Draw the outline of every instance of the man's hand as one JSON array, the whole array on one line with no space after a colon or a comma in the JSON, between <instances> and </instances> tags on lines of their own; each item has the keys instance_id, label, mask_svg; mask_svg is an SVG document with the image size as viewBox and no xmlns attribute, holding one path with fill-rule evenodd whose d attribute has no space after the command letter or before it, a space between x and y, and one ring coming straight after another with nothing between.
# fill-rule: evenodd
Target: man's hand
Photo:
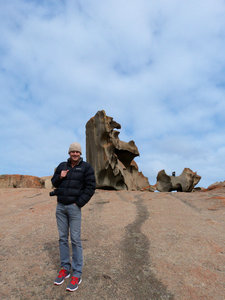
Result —
<instances>
[{"instance_id":1,"label":"man's hand","mask_svg":"<svg viewBox=\"0 0 225 300\"><path fill-rule=\"evenodd\" d=\"M65 178L66 177L68 172L70 171L68 170L62 170L60 176L60 178Z\"/></svg>"}]
</instances>

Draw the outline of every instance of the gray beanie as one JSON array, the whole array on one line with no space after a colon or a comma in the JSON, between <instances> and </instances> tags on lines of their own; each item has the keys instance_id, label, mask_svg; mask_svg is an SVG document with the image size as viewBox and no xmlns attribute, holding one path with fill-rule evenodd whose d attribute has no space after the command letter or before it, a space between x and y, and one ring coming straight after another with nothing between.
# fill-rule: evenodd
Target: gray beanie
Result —
<instances>
[{"instance_id":1,"label":"gray beanie","mask_svg":"<svg viewBox=\"0 0 225 300\"><path fill-rule=\"evenodd\" d=\"M70 153L72 151L79 151L82 155L81 145L79 143L75 142L71 144L69 148L68 153Z\"/></svg>"}]
</instances>

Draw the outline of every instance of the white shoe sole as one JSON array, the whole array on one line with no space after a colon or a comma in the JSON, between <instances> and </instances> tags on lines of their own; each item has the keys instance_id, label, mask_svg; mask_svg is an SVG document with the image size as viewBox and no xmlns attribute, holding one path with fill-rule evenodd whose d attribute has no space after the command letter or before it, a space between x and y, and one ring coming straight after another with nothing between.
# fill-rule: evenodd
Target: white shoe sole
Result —
<instances>
[{"instance_id":1,"label":"white shoe sole","mask_svg":"<svg viewBox=\"0 0 225 300\"><path fill-rule=\"evenodd\" d=\"M57 283L59 282L54 282L54 285L59 285L63 284L65 280L61 281L63 282ZM69 274L64 278L66 279L70 277L70 274Z\"/></svg>"},{"instance_id":2,"label":"white shoe sole","mask_svg":"<svg viewBox=\"0 0 225 300\"><path fill-rule=\"evenodd\" d=\"M77 287L73 289L69 288L66 288L66 290L72 292L78 289L78 285ZM81 278L78 284L79 286L81 284L82 280Z\"/></svg>"}]
</instances>

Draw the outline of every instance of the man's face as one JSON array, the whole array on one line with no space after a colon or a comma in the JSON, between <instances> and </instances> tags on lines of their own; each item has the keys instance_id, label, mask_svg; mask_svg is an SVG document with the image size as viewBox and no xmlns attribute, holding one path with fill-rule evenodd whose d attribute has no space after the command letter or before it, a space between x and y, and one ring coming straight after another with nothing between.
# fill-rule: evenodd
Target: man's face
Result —
<instances>
[{"instance_id":1,"label":"man's face","mask_svg":"<svg viewBox=\"0 0 225 300\"><path fill-rule=\"evenodd\" d=\"M78 162L80 158L81 153L78 151L72 151L68 154L70 155L71 162Z\"/></svg>"}]
</instances>

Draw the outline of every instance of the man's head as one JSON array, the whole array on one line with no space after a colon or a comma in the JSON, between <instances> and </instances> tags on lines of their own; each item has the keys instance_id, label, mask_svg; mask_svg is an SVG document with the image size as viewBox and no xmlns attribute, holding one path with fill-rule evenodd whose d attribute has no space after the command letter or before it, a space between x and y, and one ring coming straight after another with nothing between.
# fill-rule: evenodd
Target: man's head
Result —
<instances>
[{"instance_id":1,"label":"man's head","mask_svg":"<svg viewBox=\"0 0 225 300\"><path fill-rule=\"evenodd\" d=\"M75 163L79 161L80 157L81 153L82 155L81 145L79 143L75 142L71 144L69 148L68 152L70 156L71 161Z\"/></svg>"},{"instance_id":2,"label":"man's head","mask_svg":"<svg viewBox=\"0 0 225 300\"><path fill-rule=\"evenodd\" d=\"M79 143L75 142L71 144L68 151L69 155L71 153L69 152L76 151L80 152L80 154L82 154L81 145Z\"/></svg>"}]
</instances>

